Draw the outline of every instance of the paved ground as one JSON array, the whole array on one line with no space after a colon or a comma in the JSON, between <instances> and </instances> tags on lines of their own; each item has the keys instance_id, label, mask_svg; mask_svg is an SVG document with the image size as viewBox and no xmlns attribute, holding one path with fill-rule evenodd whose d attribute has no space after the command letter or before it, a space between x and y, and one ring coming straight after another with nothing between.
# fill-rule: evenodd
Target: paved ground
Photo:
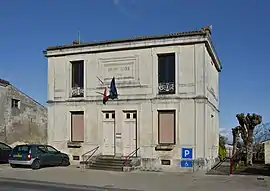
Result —
<instances>
[{"instance_id":1,"label":"paved ground","mask_svg":"<svg viewBox=\"0 0 270 191\"><path fill-rule=\"evenodd\" d=\"M65 184L50 183L46 182L34 181L29 181L10 179L0 178L0 191L11 191L9 190L16 191L86 191L84 190L91 191L103 191L107 190L116 191L137 191L135 190L119 189L102 187L90 186L71 185Z\"/></svg>"},{"instance_id":2,"label":"paved ground","mask_svg":"<svg viewBox=\"0 0 270 191\"><path fill-rule=\"evenodd\" d=\"M111 172L87 170L83 171L76 168L63 168L59 167L53 168L46 168L34 171L30 169L12 169L7 166L0 166L0 190L30 190L61 190L69 188L76 191L85 189L86 188L81 186L88 186L86 190L115 190L115 191L123 189L129 190L162 191L177 191L181 190L196 191L228 190L233 191L252 191L258 190L263 191L269 191L270 187L270 178L266 177L262 180L258 180L256 176L228 176L224 175L216 176L204 175L200 173L193 174L189 173L162 173L140 172L122 173L124 172ZM27 185L19 183L25 183L26 180ZM11 180L15 180L12 183Z\"/></svg>"}]
</instances>

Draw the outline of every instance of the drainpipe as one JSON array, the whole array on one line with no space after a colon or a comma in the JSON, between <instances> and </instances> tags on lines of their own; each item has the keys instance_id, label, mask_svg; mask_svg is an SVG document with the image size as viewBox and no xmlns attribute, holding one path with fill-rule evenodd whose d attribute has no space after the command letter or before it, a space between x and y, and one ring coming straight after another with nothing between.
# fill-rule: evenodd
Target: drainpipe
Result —
<instances>
[{"instance_id":1,"label":"drainpipe","mask_svg":"<svg viewBox=\"0 0 270 191\"><path fill-rule=\"evenodd\" d=\"M8 140L7 137L7 129L5 124L4 129L4 141L6 144Z\"/></svg>"}]
</instances>

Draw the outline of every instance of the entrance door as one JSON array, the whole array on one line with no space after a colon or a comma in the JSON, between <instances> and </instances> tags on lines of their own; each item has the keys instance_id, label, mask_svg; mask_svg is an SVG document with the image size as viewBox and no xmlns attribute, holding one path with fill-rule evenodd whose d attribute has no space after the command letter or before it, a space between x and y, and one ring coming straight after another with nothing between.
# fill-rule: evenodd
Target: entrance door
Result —
<instances>
[{"instance_id":1,"label":"entrance door","mask_svg":"<svg viewBox=\"0 0 270 191\"><path fill-rule=\"evenodd\" d=\"M127 156L131 153L136 150L137 142L137 129L136 131L137 125L137 112L135 111L127 111L123 112L123 127L122 125L123 131L122 129L123 135L122 134L123 143L123 152L124 156ZM135 156L136 156L136 154L132 155Z\"/></svg>"},{"instance_id":2,"label":"entrance door","mask_svg":"<svg viewBox=\"0 0 270 191\"><path fill-rule=\"evenodd\" d=\"M103 155L115 155L115 119L115 113L114 111L106 112L108 111L104 112L103 113Z\"/></svg>"}]
</instances>

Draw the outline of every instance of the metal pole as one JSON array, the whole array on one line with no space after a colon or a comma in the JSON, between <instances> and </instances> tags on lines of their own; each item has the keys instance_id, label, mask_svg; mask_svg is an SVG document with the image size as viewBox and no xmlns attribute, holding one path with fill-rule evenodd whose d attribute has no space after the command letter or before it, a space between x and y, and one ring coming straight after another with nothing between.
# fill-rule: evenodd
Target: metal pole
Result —
<instances>
[{"instance_id":1,"label":"metal pole","mask_svg":"<svg viewBox=\"0 0 270 191\"><path fill-rule=\"evenodd\" d=\"M232 169L233 161L231 156L230 161L230 176L232 173Z\"/></svg>"}]
</instances>

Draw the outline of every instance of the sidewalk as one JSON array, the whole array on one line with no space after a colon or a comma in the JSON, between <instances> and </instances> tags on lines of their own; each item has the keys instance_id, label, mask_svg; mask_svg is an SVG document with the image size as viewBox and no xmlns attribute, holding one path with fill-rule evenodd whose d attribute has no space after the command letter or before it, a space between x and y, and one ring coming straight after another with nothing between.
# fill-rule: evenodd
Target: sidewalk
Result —
<instances>
[{"instance_id":1,"label":"sidewalk","mask_svg":"<svg viewBox=\"0 0 270 191\"><path fill-rule=\"evenodd\" d=\"M269 190L270 186L269 182L269 178L263 181L258 181L257 177L251 176L248 177L244 176L208 176L200 174L182 173L168 173L134 172L127 173L119 172L112 172L88 170L82 171L76 168L65 168L57 167L55 168L46 168L36 171L25 169L21 170L13 169L0 171L0 178L10 178L27 180L53 182L68 184L92 186L111 188L132 189L136 190L159 191L172 191L187 190L191 191L198 190L203 191L228 190L232 191L251 190Z\"/></svg>"}]
</instances>

